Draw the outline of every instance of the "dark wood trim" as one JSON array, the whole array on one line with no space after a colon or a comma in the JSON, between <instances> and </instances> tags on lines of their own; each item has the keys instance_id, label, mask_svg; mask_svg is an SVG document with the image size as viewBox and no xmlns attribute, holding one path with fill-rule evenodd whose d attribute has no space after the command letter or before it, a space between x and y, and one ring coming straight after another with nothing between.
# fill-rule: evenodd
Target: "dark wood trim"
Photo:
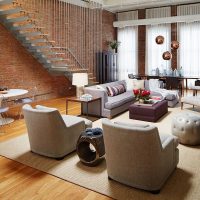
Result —
<instances>
[{"instance_id":1,"label":"dark wood trim","mask_svg":"<svg viewBox=\"0 0 200 200\"><path fill-rule=\"evenodd\" d=\"M142 25L138 26L138 74L145 74L145 58L146 50L145 52L146 46L146 27L145 25ZM139 10L138 11L138 19L144 19L146 18L146 14L145 9L141 9Z\"/></svg>"}]
</instances>

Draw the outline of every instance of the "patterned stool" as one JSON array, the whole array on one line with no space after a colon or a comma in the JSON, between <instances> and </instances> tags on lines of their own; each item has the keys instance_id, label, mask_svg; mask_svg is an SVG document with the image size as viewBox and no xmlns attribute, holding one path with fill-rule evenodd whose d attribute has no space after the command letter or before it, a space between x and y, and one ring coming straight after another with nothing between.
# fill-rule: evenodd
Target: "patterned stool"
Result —
<instances>
[{"instance_id":1,"label":"patterned stool","mask_svg":"<svg viewBox=\"0 0 200 200\"><path fill-rule=\"evenodd\" d=\"M180 142L180 143L184 144L193 145L199 145L200 143L200 116L196 115L192 113L182 113L175 115L172 120L172 134L178 137Z\"/></svg>"},{"instance_id":2,"label":"patterned stool","mask_svg":"<svg viewBox=\"0 0 200 200\"><path fill-rule=\"evenodd\" d=\"M102 129L98 128L93 128L95 129L89 128L85 130L87 131L82 132L78 140L76 149L77 151L77 153L82 163L83 163L89 166L94 166L98 164L102 159L105 154L105 150L103 138L103 134Z\"/></svg>"}]
</instances>

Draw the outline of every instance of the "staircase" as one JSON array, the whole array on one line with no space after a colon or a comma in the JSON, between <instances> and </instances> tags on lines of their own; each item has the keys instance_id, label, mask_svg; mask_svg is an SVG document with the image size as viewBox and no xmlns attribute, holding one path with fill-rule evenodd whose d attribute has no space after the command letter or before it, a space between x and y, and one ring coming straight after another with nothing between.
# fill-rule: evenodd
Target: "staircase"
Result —
<instances>
[{"instance_id":1,"label":"staircase","mask_svg":"<svg viewBox=\"0 0 200 200\"><path fill-rule=\"evenodd\" d=\"M53 75L57 76L62 75L66 76L70 81L73 73L86 72L89 76L89 83L94 84L96 79L93 75L93 73L89 73L88 69L83 66L69 48L61 46L55 46L55 41L51 41L48 36L48 34L43 31L44 27L38 27L36 19L31 18L31 14L23 9L23 5L17 1L11 0L0 0L0 21L20 42L35 59L42 64L45 69L47 70Z\"/></svg>"}]
</instances>

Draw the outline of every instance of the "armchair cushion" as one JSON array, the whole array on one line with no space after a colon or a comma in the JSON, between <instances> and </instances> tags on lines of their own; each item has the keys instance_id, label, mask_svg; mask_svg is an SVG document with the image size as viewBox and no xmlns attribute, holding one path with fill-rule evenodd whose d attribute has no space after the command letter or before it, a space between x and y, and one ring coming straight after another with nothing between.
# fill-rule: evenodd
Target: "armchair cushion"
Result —
<instances>
[{"instance_id":1,"label":"armchair cushion","mask_svg":"<svg viewBox=\"0 0 200 200\"><path fill-rule=\"evenodd\" d=\"M105 103L105 108L110 109L112 109L122 105L132 100L134 100L134 96L132 91L128 91L126 92L121 94L113 97L108 97L108 102Z\"/></svg>"}]
</instances>

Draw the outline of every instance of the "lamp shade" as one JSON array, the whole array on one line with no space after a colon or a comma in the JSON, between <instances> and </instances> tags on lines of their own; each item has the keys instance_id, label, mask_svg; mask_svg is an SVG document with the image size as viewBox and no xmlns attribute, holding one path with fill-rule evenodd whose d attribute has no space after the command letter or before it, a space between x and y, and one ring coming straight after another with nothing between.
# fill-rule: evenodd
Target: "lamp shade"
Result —
<instances>
[{"instance_id":1,"label":"lamp shade","mask_svg":"<svg viewBox=\"0 0 200 200\"><path fill-rule=\"evenodd\" d=\"M72 80L72 85L79 86L84 86L88 84L88 74L86 73L73 73Z\"/></svg>"}]
</instances>

